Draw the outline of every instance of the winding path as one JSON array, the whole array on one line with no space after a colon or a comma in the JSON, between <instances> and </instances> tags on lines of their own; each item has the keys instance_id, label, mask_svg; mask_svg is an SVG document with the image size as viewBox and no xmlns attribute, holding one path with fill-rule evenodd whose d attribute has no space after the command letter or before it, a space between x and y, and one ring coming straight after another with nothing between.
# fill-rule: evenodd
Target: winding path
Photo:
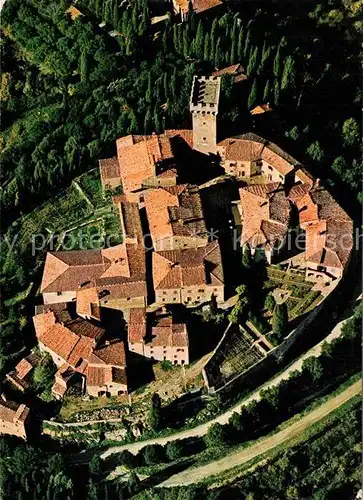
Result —
<instances>
[{"instance_id":1,"label":"winding path","mask_svg":"<svg viewBox=\"0 0 363 500\"><path fill-rule=\"evenodd\" d=\"M175 440L202 436L206 434L211 425L215 423L226 424L234 412L241 412L242 408L247 405L253 400L258 401L260 398L260 391L277 385L283 380L287 379L293 371L301 369L303 361L310 356L319 356L324 342L331 342L340 335L343 324L351 318L347 318L337 324L329 335L322 341L308 351L296 361L275 377L270 380L236 405L229 410L206 423L193 428L171 434L171 436L159 437L118 446L113 446L109 448L100 455L103 460L112 454L127 450L135 454L146 445L153 444L159 444L164 445L169 442Z\"/></svg>"},{"instance_id":2,"label":"winding path","mask_svg":"<svg viewBox=\"0 0 363 500\"><path fill-rule=\"evenodd\" d=\"M314 410L310 412L284 429L248 447L220 459L199 467L188 469L172 476L162 483L157 487L169 487L187 485L199 482L208 477L230 470L234 467L241 465L278 446L301 433L355 396L361 392L363 383L359 380L353 384L336 396L330 399Z\"/></svg>"}]
</instances>

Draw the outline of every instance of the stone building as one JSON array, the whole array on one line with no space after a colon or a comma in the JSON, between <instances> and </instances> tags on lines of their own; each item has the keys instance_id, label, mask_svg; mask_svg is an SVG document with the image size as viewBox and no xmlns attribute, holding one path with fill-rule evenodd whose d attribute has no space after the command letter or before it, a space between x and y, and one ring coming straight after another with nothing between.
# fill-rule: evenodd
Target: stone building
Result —
<instances>
[{"instance_id":1,"label":"stone building","mask_svg":"<svg viewBox=\"0 0 363 500\"><path fill-rule=\"evenodd\" d=\"M242 225L241 246L243 248L248 245L253 256L258 249L263 251L260 255L265 257L268 263L271 264L273 258L283 247L284 241L289 229L291 207L289 199L286 196L283 186L279 183L270 183L266 184L252 184L248 186L241 187L239 191L240 197L240 201L238 205Z\"/></svg>"},{"instance_id":2,"label":"stone building","mask_svg":"<svg viewBox=\"0 0 363 500\"><path fill-rule=\"evenodd\" d=\"M193 128L193 148L197 151L207 154L217 154L217 120L219 101L221 79L218 77L194 76L190 100L190 110L192 114Z\"/></svg>"},{"instance_id":3,"label":"stone building","mask_svg":"<svg viewBox=\"0 0 363 500\"><path fill-rule=\"evenodd\" d=\"M12 435L27 440L27 432L30 420L30 409L24 404L19 404L15 402L7 400L4 395L0 395L0 434Z\"/></svg>"},{"instance_id":4,"label":"stone building","mask_svg":"<svg viewBox=\"0 0 363 500\"><path fill-rule=\"evenodd\" d=\"M159 361L169 361L173 364L189 364L189 340L187 326L184 322L177 321L171 310L164 307L147 314L145 308L131 309L128 322L128 342L129 350L145 357Z\"/></svg>"},{"instance_id":5,"label":"stone building","mask_svg":"<svg viewBox=\"0 0 363 500\"><path fill-rule=\"evenodd\" d=\"M155 302L159 304L184 304L189 306L193 306L208 302L213 298L219 303L224 302L224 282L223 269L219 244L218 241L213 241L204 247L176 250L154 252L152 258L152 264L153 280L155 292Z\"/></svg>"},{"instance_id":6,"label":"stone building","mask_svg":"<svg viewBox=\"0 0 363 500\"><path fill-rule=\"evenodd\" d=\"M40 350L49 353L58 369L52 391L56 398L61 399L69 387L79 381L83 392L87 392L91 396L127 394L126 360L124 342L118 339L107 340L106 332L102 327L94 323L72 315L66 303L38 308L38 313L33 317L33 321Z\"/></svg>"},{"instance_id":7,"label":"stone building","mask_svg":"<svg viewBox=\"0 0 363 500\"><path fill-rule=\"evenodd\" d=\"M193 248L207 245L208 241L208 234L205 222L200 194L197 186L183 184L167 188L149 189L144 195L144 203L150 231L155 251L168 250L173 250L185 248Z\"/></svg>"}]
</instances>

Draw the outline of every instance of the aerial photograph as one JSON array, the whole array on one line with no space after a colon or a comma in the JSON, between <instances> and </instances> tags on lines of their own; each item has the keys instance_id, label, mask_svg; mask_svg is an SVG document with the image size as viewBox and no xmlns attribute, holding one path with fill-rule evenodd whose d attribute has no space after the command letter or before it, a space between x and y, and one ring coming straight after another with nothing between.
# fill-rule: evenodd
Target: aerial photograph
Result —
<instances>
[{"instance_id":1,"label":"aerial photograph","mask_svg":"<svg viewBox=\"0 0 363 500\"><path fill-rule=\"evenodd\" d=\"M0 0L1 150L0 329L0 500L362 500L362 202L362 80L363 0Z\"/></svg>"}]
</instances>

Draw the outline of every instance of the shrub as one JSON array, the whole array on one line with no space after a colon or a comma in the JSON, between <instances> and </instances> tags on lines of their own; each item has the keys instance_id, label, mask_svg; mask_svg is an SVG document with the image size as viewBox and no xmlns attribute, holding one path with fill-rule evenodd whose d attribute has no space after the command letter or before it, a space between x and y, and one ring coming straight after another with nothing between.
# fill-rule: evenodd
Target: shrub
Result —
<instances>
[{"instance_id":1,"label":"shrub","mask_svg":"<svg viewBox=\"0 0 363 500\"><path fill-rule=\"evenodd\" d=\"M165 454L164 449L161 445L155 444L153 445L146 445L141 451L144 460L146 465L154 465L163 462L165 459Z\"/></svg>"},{"instance_id":2,"label":"shrub","mask_svg":"<svg viewBox=\"0 0 363 500\"><path fill-rule=\"evenodd\" d=\"M264 307L270 311L271 312L273 312L274 308L276 303L274 298L272 294L270 293L268 294L267 295L265 299L264 306Z\"/></svg>"},{"instance_id":3,"label":"shrub","mask_svg":"<svg viewBox=\"0 0 363 500\"><path fill-rule=\"evenodd\" d=\"M215 423L209 428L207 433L205 436L205 442L208 448L209 447L217 447L224 446L226 443L226 426L222 426L221 424L217 423Z\"/></svg>"},{"instance_id":4,"label":"shrub","mask_svg":"<svg viewBox=\"0 0 363 500\"><path fill-rule=\"evenodd\" d=\"M184 448L182 441L178 440L170 442L166 445L166 455L169 460L176 460L182 457L183 456Z\"/></svg>"}]
</instances>

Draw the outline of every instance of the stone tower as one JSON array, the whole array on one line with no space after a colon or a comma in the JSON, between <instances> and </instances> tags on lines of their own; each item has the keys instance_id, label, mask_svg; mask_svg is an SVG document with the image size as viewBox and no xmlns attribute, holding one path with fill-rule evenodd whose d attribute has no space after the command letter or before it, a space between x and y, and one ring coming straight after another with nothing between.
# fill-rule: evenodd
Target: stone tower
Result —
<instances>
[{"instance_id":1,"label":"stone tower","mask_svg":"<svg viewBox=\"0 0 363 500\"><path fill-rule=\"evenodd\" d=\"M202 76L200 77L194 76L190 100L190 110L192 114L193 126L193 148L203 153L208 154L217 154L217 119L220 89L220 77L208 77Z\"/></svg>"}]
</instances>

